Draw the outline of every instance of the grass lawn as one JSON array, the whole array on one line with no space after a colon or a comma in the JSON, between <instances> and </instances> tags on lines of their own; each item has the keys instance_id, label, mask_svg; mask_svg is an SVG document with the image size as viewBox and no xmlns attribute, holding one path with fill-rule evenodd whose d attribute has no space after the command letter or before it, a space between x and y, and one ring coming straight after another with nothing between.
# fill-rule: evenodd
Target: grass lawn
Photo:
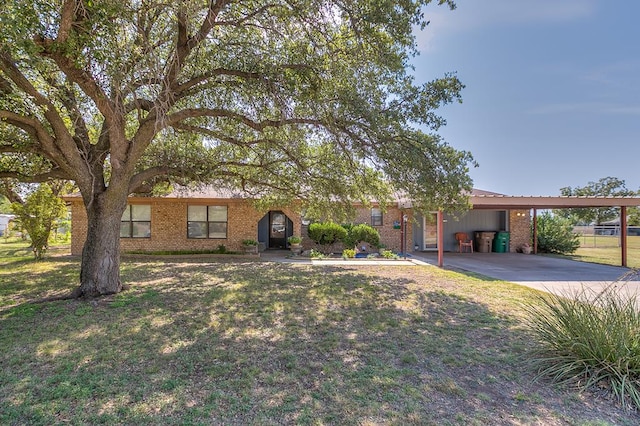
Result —
<instances>
[{"instance_id":1,"label":"grass lawn","mask_svg":"<svg viewBox=\"0 0 640 426\"><path fill-rule=\"evenodd\" d=\"M282 424L340 425L419 424L450 425L632 425L640 423L640 416L623 410L601 395L579 394L542 382L533 382L525 356L532 343L521 304L532 298L535 291L500 281L485 280L431 267L411 266L316 266L283 264L233 259L124 259L121 277L132 289L117 295L94 301L30 302L37 298L61 294L74 288L78 279L78 258L56 256L34 263L20 243L0 244L0 424L137 424L162 425L215 424L261 425Z\"/></svg>"},{"instance_id":2,"label":"grass lawn","mask_svg":"<svg viewBox=\"0 0 640 426\"><path fill-rule=\"evenodd\" d=\"M580 238L581 246L575 253L566 257L576 260L595 263L609 264L617 266L621 266L621 249L619 246L619 237L613 236L585 236ZM629 236L627 239L627 266L633 268L640 268L640 236Z\"/></svg>"}]
</instances>

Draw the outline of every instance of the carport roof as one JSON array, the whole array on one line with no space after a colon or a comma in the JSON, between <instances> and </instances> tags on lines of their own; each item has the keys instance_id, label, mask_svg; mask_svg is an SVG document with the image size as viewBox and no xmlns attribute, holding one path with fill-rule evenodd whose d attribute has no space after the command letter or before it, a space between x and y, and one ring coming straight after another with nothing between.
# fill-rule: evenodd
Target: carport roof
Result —
<instances>
[{"instance_id":1,"label":"carport roof","mask_svg":"<svg viewBox=\"0 0 640 426\"><path fill-rule=\"evenodd\" d=\"M555 209L568 208L591 207L627 207L640 206L640 197L616 197L594 196L511 196L492 193L486 194L480 194L475 191L470 197L470 199L473 209Z\"/></svg>"}]
</instances>

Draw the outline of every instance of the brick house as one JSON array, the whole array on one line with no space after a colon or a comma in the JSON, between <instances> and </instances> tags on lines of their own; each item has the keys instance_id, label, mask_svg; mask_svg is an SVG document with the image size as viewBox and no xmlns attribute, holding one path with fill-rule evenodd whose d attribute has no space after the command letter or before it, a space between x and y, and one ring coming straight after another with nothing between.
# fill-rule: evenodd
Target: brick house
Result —
<instances>
[{"instance_id":1,"label":"brick house","mask_svg":"<svg viewBox=\"0 0 640 426\"><path fill-rule=\"evenodd\" d=\"M257 211L250 199L238 193L216 191L195 193L177 193L163 197L130 197L121 225L121 250L132 251L211 250L223 245L229 250L240 251L244 239L253 239L260 242L260 250L288 248L287 237L294 235L302 236L304 249L314 248L314 244L307 236L308 223L294 208L283 208L266 211ZM375 204L370 207L356 207L357 215L353 223L368 223L380 232L381 243L395 252L436 251L440 242L444 251L457 251L457 243L453 235L457 232L466 232L472 237L476 231L510 231L509 251L514 251L524 243L530 243L530 209L473 209L459 217L442 214L444 225L440 239L437 233L437 224L440 213L436 212L425 215L413 211L410 201L399 201L383 210ZM87 224L86 214L81 198L77 196L69 196L64 199L71 206L72 222L72 234L71 251L72 255L80 255L86 238ZM475 189L473 195L500 195Z\"/></svg>"},{"instance_id":2,"label":"brick house","mask_svg":"<svg viewBox=\"0 0 640 426\"><path fill-rule=\"evenodd\" d=\"M180 194L163 197L130 197L121 224L121 251L214 250L223 244L228 250L242 251L242 240L251 239L260 242L260 250L288 248L287 238L292 235L302 236L304 249L314 248L314 244L307 236L308 223L296 209L288 207L264 211L257 211L250 199L231 193ZM391 206L383 211L376 205L370 208L359 208L354 223L368 223L380 231L382 243L392 250L401 251L400 237L403 230L399 228L403 215L411 215L410 211ZM82 199L78 196L69 196L64 199L70 206L72 218L71 254L80 256L87 234L87 218ZM406 223L407 235L412 235L412 222L409 217ZM409 237L407 245L412 244Z\"/></svg>"},{"instance_id":3,"label":"brick house","mask_svg":"<svg viewBox=\"0 0 640 426\"><path fill-rule=\"evenodd\" d=\"M191 250L212 250L223 244L229 250L240 250L244 239L256 239L263 249L288 247L286 238L291 235L306 237L308 224L296 209L286 208L263 211L256 210L250 200L237 194L202 194L176 194L165 197L131 197L121 223L121 250L126 251ZM369 208L356 206L357 216L352 223L369 223L380 231L382 243L395 252L438 251L438 265L443 266L443 251L457 251L458 245L454 235L458 232L465 232L471 237L485 232L492 233L501 231L510 235L505 251L513 253L525 244L533 244L533 252L537 253L537 210L600 207L616 207L620 209L621 227L620 242L622 267L627 265L627 207L640 207L640 197L512 196L474 189L470 195L471 210L457 216L436 212L422 214L413 210L410 201L402 200L384 210L375 205ZM77 195L63 198L71 206L72 222L72 235L71 254L81 255L87 232L87 218L81 198ZM312 248L314 243L307 238L302 241L305 248Z\"/></svg>"}]
</instances>

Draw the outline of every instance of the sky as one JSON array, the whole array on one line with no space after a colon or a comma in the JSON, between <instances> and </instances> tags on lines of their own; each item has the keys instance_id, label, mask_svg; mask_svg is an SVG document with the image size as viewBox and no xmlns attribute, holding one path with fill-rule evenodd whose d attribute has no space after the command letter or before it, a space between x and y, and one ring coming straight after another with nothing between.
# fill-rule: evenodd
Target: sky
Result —
<instances>
[{"instance_id":1,"label":"sky","mask_svg":"<svg viewBox=\"0 0 640 426\"><path fill-rule=\"evenodd\" d=\"M425 18L431 23L422 31L415 30L420 55L413 59L415 82L425 82L454 71L465 86L462 92L463 103L448 105L437 110L447 121L447 125L437 131L455 149L470 151L480 166L470 171L476 188L511 195L559 195L562 187L581 187L609 176L625 180L627 189L640 190L640 0L457 0L457 10L431 4L425 10Z\"/></svg>"}]
</instances>

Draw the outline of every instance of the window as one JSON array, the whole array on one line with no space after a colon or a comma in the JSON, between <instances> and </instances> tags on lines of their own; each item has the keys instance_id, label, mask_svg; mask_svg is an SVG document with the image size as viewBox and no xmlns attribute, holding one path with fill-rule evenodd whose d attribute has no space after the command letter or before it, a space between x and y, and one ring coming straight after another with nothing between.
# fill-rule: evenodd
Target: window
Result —
<instances>
[{"instance_id":1,"label":"window","mask_svg":"<svg viewBox=\"0 0 640 426\"><path fill-rule=\"evenodd\" d=\"M149 238L151 233L151 205L127 205L121 219L120 238Z\"/></svg>"},{"instance_id":2,"label":"window","mask_svg":"<svg viewBox=\"0 0 640 426\"><path fill-rule=\"evenodd\" d=\"M188 208L188 238L202 238L223 239L227 238L227 206L195 206L190 205Z\"/></svg>"},{"instance_id":3,"label":"window","mask_svg":"<svg viewBox=\"0 0 640 426\"><path fill-rule=\"evenodd\" d=\"M374 226L382 226L383 224L383 217L381 209L377 208L372 208L371 211L371 225Z\"/></svg>"}]
</instances>

